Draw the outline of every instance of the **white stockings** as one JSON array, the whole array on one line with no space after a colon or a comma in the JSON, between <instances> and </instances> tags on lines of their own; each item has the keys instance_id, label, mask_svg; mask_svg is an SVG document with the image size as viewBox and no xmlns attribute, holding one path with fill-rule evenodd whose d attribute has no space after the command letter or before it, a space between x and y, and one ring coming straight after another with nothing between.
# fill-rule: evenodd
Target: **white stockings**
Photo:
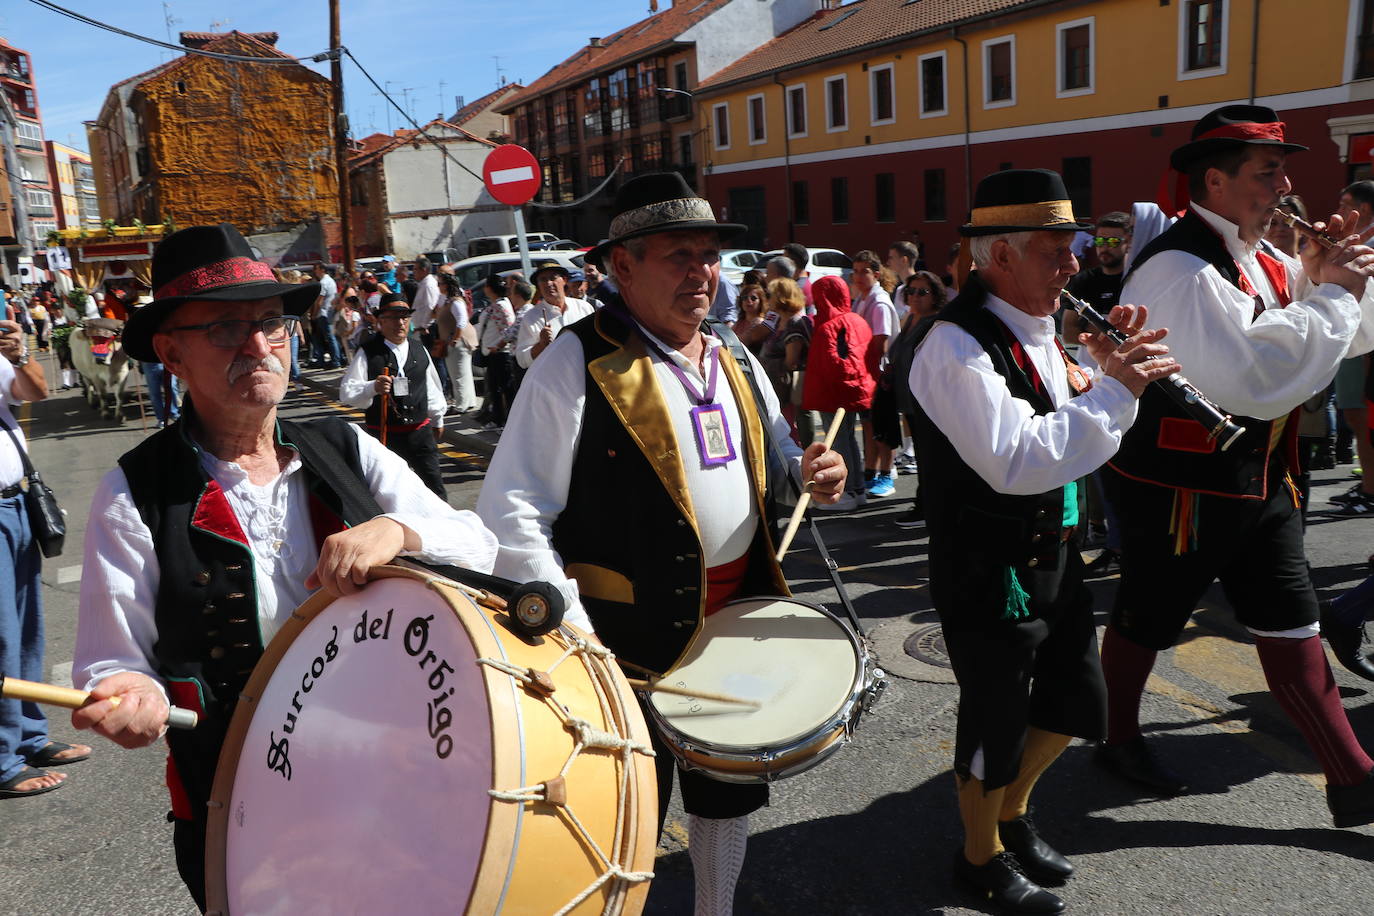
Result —
<instances>
[{"instance_id":1,"label":"white stockings","mask_svg":"<svg viewBox=\"0 0 1374 916\"><path fill-rule=\"evenodd\" d=\"M695 877L695 905L694 916L731 916L735 889L744 861L748 836L748 816L728 819L708 819L689 814L689 853Z\"/></svg>"}]
</instances>

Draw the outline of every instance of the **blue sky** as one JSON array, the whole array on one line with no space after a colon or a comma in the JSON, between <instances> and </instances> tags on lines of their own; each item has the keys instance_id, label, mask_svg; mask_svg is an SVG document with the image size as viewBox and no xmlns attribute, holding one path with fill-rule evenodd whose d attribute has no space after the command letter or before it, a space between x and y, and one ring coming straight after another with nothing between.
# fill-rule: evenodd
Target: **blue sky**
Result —
<instances>
[{"instance_id":1,"label":"blue sky","mask_svg":"<svg viewBox=\"0 0 1374 916\"><path fill-rule=\"evenodd\" d=\"M423 123L441 113L452 114L456 94L470 101L498 87L498 65L506 81L531 82L595 36L603 36L648 16L648 0L595 0L589 3L570 3L565 0L523 0L517 3L464 0L341 0L342 41L372 76ZM95 118L110 86L173 57L172 52L70 20L26 0L4 0L0 5L0 36L31 54L47 139L87 148L83 121ZM328 46L328 0L125 0L55 0L60 6L129 31L167 41L167 14L179 21L171 24L172 44L178 31L230 30L280 32L277 48L294 56L309 56ZM388 130L404 126L400 117L345 57L345 98L354 136ZM314 66L328 74L328 63Z\"/></svg>"}]
</instances>

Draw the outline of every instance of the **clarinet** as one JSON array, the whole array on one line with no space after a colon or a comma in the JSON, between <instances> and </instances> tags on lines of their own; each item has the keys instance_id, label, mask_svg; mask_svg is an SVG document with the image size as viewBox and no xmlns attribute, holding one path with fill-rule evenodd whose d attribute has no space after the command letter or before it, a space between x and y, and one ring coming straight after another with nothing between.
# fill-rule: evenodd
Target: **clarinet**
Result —
<instances>
[{"instance_id":1,"label":"clarinet","mask_svg":"<svg viewBox=\"0 0 1374 916\"><path fill-rule=\"evenodd\" d=\"M1237 441L1244 432L1244 428L1234 423L1231 416L1225 413L1179 373L1154 381L1187 415L1208 429L1208 441L1216 440L1223 452ZM1113 326L1105 317L1089 304L1064 290L1061 294L1062 299L1085 321L1095 330L1118 344L1126 342L1129 336Z\"/></svg>"}]
</instances>

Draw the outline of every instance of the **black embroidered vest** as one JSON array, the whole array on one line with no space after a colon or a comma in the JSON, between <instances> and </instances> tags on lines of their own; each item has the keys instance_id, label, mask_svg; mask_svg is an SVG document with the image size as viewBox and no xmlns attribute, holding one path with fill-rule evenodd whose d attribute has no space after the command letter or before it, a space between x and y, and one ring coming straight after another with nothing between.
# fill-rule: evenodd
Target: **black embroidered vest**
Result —
<instances>
[{"instance_id":1,"label":"black embroidered vest","mask_svg":"<svg viewBox=\"0 0 1374 916\"><path fill-rule=\"evenodd\" d=\"M409 392L403 397L390 396L387 423L394 425L411 425L420 423L427 418L427 373L429 361L421 343L413 334L408 340L409 344L404 374L409 381ZM361 346L367 359L367 373L369 380L380 376L384 367L394 377L400 374L395 354L379 334ZM375 396L365 412L365 424L376 429L381 425L381 396Z\"/></svg>"}]
</instances>

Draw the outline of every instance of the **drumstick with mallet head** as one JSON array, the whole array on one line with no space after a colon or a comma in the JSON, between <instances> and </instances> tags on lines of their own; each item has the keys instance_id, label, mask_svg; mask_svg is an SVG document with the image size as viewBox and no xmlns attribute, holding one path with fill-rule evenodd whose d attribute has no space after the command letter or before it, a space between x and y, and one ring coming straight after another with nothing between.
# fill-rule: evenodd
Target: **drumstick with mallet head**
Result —
<instances>
[{"instance_id":1,"label":"drumstick with mallet head","mask_svg":"<svg viewBox=\"0 0 1374 916\"><path fill-rule=\"evenodd\" d=\"M381 395L379 440L382 445L387 445L388 420L389 392L384 391ZM390 376L389 367L383 367L381 374L384 378Z\"/></svg>"},{"instance_id":2,"label":"drumstick with mallet head","mask_svg":"<svg viewBox=\"0 0 1374 916\"><path fill-rule=\"evenodd\" d=\"M795 536L811 499L811 490L812 482L808 480L799 498L780 544L777 554L777 561L781 563ZM831 424L824 439L824 445L827 452L832 446L845 414L845 409L841 407L835 413ZM850 473L854 473L854 469L849 469Z\"/></svg>"},{"instance_id":3,"label":"drumstick with mallet head","mask_svg":"<svg viewBox=\"0 0 1374 916\"><path fill-rule=\"evenodd\" d=\"M94 701L88 692L68 687L0 676L0 696L72 709L78 709ZM170 706L166 723L169 727L181 729L194 729L198 723L198 714L192 710ZM118 705L120 697L115 696L108 698L113 705Z\"/></svg>"}]
</instances>

